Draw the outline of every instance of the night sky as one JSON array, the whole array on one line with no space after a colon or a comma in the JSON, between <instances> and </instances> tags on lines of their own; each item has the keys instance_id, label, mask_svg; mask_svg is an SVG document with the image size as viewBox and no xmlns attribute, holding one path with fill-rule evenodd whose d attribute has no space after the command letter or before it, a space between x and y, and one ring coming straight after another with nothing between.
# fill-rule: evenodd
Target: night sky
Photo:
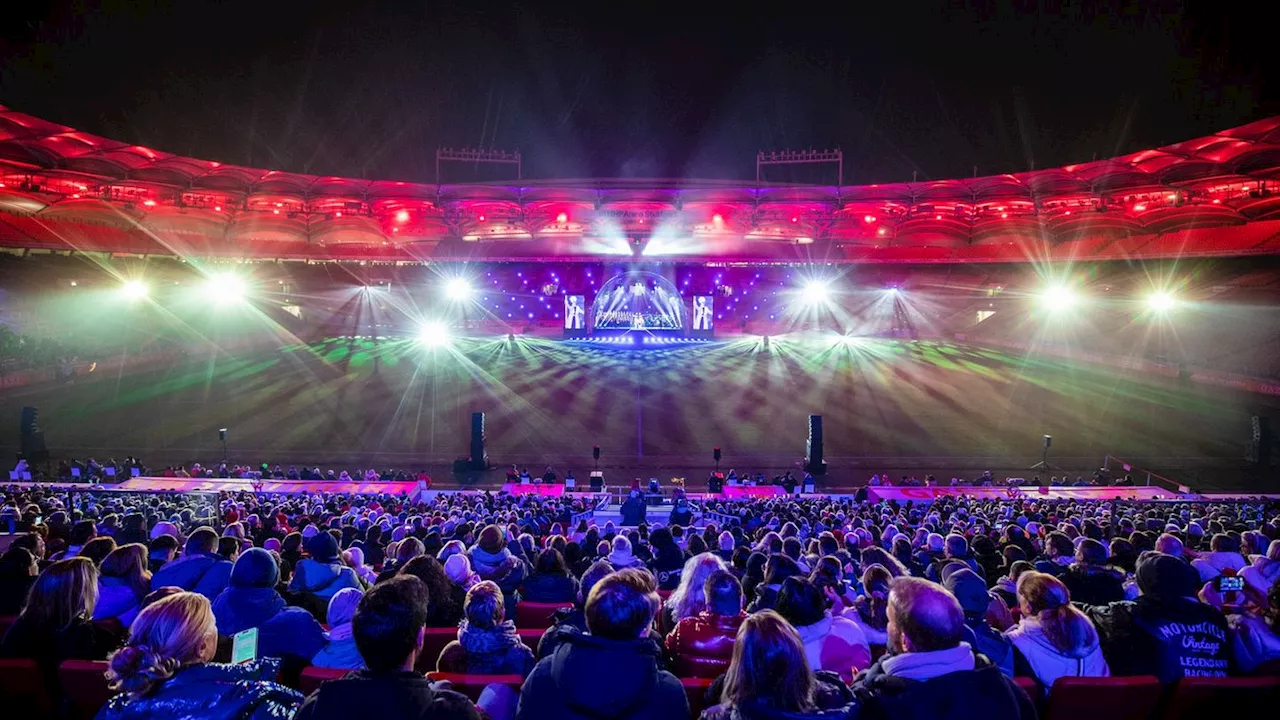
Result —
<instances>
[{"instance_id":1,"label":"night sky","mask_svg":"<svg viewBox=\"0 0 1280 720\"><path fill-rule=\"evenodd\" d=\"M486 145L524 152L526 178L671 177L752 178L757 149L842 147L846 153L846 183L870 183L971 176L1059 166L1184 140L1279 113L1271 26L1236 2L1089 3L973 2L738 3L705 10L702 3L553 2L502 3L352 2L167 2L41 3L5 2L0 27L0 104L94 133L167 151L226 162L300 172L431 182L436 146ZM841 12L782 12L802 6L847 8ZM445 179L467 180L465 167Z\"/></svg>"}]
</instances>

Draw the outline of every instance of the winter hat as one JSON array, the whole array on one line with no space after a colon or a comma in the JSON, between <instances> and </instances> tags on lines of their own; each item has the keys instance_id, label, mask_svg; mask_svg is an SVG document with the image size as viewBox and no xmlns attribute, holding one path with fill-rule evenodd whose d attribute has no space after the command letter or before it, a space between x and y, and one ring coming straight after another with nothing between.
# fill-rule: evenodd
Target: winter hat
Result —
<instances>
[{"instance_id":1,"label":"winter hat","mask_svg":"<svg viewBox=\"0 0 1280 720\"><path fill-rule=\"evenodd\" d=\"M309 524L302 530L301 534L304 540L308 540L319 533L319 528L314 524Z\"/></svg>"},{"instance_id":2,"label":"winter hat","mask_svg":"<svg viewBox=\"0 0 1280 720\"><path fill-rule=\"evenodd\" d=\"M279 570L273 556L263 548L250 548L239 556L234 564L229 583L231 587L244 588L272 588L277 584L279 577Z\"/></svg>"},{"instance_id":3,"label":"winter hat","mask_svg":"<svg viewBox=\"0 0 1280 720\"><path fill-rule=\"evenodd\" d=\"M337 559L339 552L337 540L328 532L319 532L305 542L305 547L312 559L321 562L329 562Z\"/></svg>"},{"instance_id":4,"label":"winter hat","mask_svg":"<svg viewBox=\"0 0 1280 720\"><path fill-rule=\"evenodd\" d=\"M1136 581L1143 595L1170 598L1195 596L1201 585L1198 571L1185 561L1177 557L1163 553L1150 552L1144 554L1136 569Z\"/></svg>"},{"instance_id":5,"label":"winter hat","mask_svg":"<svg viewBox=\"0 0 1280 720\"><path fill-rule=\"evenodd\" d=\"M153 540L163 535L170 535L176 539L180 537L177 527L174 523L166 521L160 521L151 529L150 538Z\"/></svg>"},{"instance_id":6,"label":"winter hat","mask_svg":"<svg viewBox=\"0 0 1280 720\"><path fill-rule=\"evenodd\" d=\"M332 596L329 603L327 613L328 624L333 627L351 622L357 607L364 594L360 589L347 587L340 590Z\"/></svg>"},{"instance_id":7,"label":"winter hat","mask_svg":"<svg viewBox=\"0 0 1280 720\"><path fill-rule=\"evenodd\" d=\"M470 576L472 571L468 557L464 554L455 554L448 557L444 564L444 572L449 579L460 586L465 586Z\"/></svg>"},{"instance_id":8,"label":"winter hat","mask_svg":"<svg viewBox=\"0 0 1280 720\"><path fill-rule=\"evenodd\" d=\"M990 603L985 582L970 569L965 568L949 573L944 582L944 587L955 596L965 613L985 613Z\"/></svg>"},{"instance_id":9,"label":"winter hat","mask_svg":"<svg viewBox=\"0 0 1280 720\"><path fill-rule=\"evenodd\" d=\"M493 554L499 553L505 546L503 531L499 526L490 524L484 527L479 535L477 543L480 549L488 553Z\"/></svg>"},{"instance_id":10,"label":"winter hat","mask_svg":"<svg viewBox=\"0 0 1280 720\"><path fill-rule=\"evenodd\" d=\"M927 536L927 542L928 550L932 552L940 552L944 551L944 537L940 534L936 533L932 533Z\"/></svg>"},{"instance_id":11,"label":"winter hat","mask_svg":"<svg viewBox=\"0 0 1280 720\"><path fill-rule=\"evenodd\" d=\"M278 538L272 537L266 539L263 544L263 548L269 551L274 551L279 552L281 548L281 542Z\"/></svg>"}]
</instances>

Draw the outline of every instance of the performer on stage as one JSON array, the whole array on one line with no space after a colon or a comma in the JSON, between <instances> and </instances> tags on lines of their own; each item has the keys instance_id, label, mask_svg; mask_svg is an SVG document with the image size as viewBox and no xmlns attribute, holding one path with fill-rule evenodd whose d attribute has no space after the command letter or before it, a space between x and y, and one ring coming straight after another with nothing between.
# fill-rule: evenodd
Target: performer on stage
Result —
<instances>
[{"instance_id":1,"label":"performer on stage","mask_svg":"<svg viewBox=\"0 0 1280 720\"><path fill-rule=\"evenodd\" d=\"M582 296L572 295L566 297L565 320L565 329L585 329L585 309L583 305L583 301Z\"/></svg>"},{"instance_id":2,"label":"performer on stage","mask_svg":"<svg viewBox=\"0 0 1280 720\"><path fill-rule=\"evenodd\" d=\"M695 299L694 307L693 330L712 330L712 309L707 296L697 296Z\"/></svg>"}]
</instances>

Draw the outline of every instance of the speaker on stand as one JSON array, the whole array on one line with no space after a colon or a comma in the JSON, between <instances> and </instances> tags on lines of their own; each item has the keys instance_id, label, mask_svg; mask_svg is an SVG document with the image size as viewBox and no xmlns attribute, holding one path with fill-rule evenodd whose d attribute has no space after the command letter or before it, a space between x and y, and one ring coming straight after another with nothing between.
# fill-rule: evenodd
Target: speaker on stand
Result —
<instances>
[{"instance_id":1,"label":"speaker on stand","mask_svg":"<svg viewBox=\"0 0 1280 720\"><path fill-rule=\"evenodd\" d=\"M481 412L473 412L471 417L470 438L470 451L469 458L471 470L487 470L489 466L486 450L485 423L485 414Z\"/></svg>"},{"instance_id":2,"label":"speaker on stand","mask_svg":"<svg viewBox=\"0 0 1280 720\"><path fill-rule=\"evenodd\" d=\"M808 438L806 446L805 470L815 476L826 475L826 463L824 457L822 415L810 415L808 422Z\"/></svg>"},{"instance_id":3,"label":"speaker on stand","mask_svg":"<svg viewBox=\"0 0 1280 720\"><path fill-rule=\"evenodd\" d=\"M43 434L38 425L38 408L31 406L24 406L21 411L20 418L20 451L31 466L37 463L47 463L49 459L49 454Z\"/></svg>"}]
</instances>

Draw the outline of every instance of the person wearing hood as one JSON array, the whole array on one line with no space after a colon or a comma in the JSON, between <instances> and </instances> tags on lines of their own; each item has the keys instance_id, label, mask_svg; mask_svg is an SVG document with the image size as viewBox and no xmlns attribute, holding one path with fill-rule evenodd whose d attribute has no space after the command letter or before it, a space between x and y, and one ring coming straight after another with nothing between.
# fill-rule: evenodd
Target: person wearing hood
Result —
<instances>
[{"instance_id":1,"label":"person wearing hood","mask_svg":"<svg viewBox=\"0 0 1280 720\"><path fill-rule=\"evenodd\" d=\"M147 547L139 543L132 543L119 547L111 552L101 564L98 582L98 603L95 609L93 619L97 621L113 618L117 619L124 628L129 628L141 609L142 601L150 591L152 574L147 568Z\"/></svg>"},{"instance_id":2,"label":"person wearing hood","mask_svg":"<svg viewBox=\"0 0 1280 720\"><path fill-rule=\"evenodd\" d=\"M866 668L872 663L869 643L860 628L852 621L826 610L826 598L819 587L802 577L791 577L784 582L778 596L776 611L795 628L804 646L804 650L810 669L833 671L846 683L850 682L858 671Z\"/></svg>"},{"instance_id":3,"label":"person wearing hood","mask_svg":"<svg viewBox=\"0 0 1280 720\"><path fill-rule=\"evenodd\" d=\"M330 601L327 617L329 627L328 642L311 660L312 666L354 670L364 669L365 664L356 646L352 626L352 620L363 593L355 588L345 588L335 593Z\"/></svg>"},{"instance_id":4,"label":"person wearing hood","mask_svg":"<svg viewBox=\"0 0 1280 720\"><path fill-rule=\"evenodd\" d=\"M625 717L634 720L664 720L689 717L689 702L679 679L658 667L659 649L646 638L659 602L655 580L647 571L630 567L607 576L592 587L584 609L589 634L571 634L547 657L540 660L523 685L516 711L516 720L555 718L562 720L594 720Z\"/></svg>"},{"instance_id":5,"label":"person wearing hood","mask_svg":"<svg viewBox=\"0 0 1280 720\"><path fill-rule=\"evenodd\" d=\"M964 613L965 640L975 651L983 654L1007 676L1014 677L1015 655L1011 642L992 626L986 618L993 599L983 580L962 564L954 563L942 569L943 585L956 599Z\"/></svg>"},{"instance_id":6,"label":"person wearing hood","mask_svg":"<svg viewBox=\"0 0 1280 720\"><path fill-rule=\"evenodd\" d=\"M346 550L343 554L344 563L348 565L365 584L372 584L376 579L377 574L365 561L365 555L364 550L360 547L353 545Z\"/></svg>"},{"instance_id":7,"label":"person wearing hood","mask_svg":"<svg viewBox=\"0 0 1280 720\"><path fill-rule=\"evenodd\" d=\"M1089 605L1101 605L1125 599L1124 574L1107 564L1108 554L1107 546L1096 540L1086 538L1080 542L1075 551L1075 562L1064 572L1058 576L1067 587L1072 598L1077 602Z\"/></svg>"},{"instance_id":8,"label":"person wearing hood","mask_svg":"<svg viewBox=\"0 0 1280 720\"><path fill-rule=\"evenodd\" d=\"M509 674L525 676L533 669L535 663L534 652L524 644L511 621L504 621L503 593L493 581L481 581L467 593L464 607L465 617L459 627L457 640L451 642L442 650L437 663L437 671L476 674Z\"/></svg>"},{"instance_id":9,"label":"person wearing hood","mask_svg":"<svg viewBox=\"0 0 1280 720\"><path fill-rule=\"evenodd\" d=\"M219 636L228 637L251 628L258 628L258 650L261 657L279 657L295 666L308 663L327 642L323 628L305 609L288 606L276 589L280 572L274 557L263 548L251 548L238 558L231 574L229 586L216 597L212 605Z\"/></svg>"},{"instance_id":10,"label":"person wearing hood","mask_svg":"<svg viewBox=\"0 0 1280 720\"><path fill-rule=\"evenodd\" d=\"M507 547L504 528L490 523L479 532L476 545L468 552L472 568L481 580L491 580L503 590L506 619L515 620L515 607L520 598L518 590L529 571L527 563Z\"/></svg>"},{"instance_id":11,"label":"person wearing hood","mask_svg":"<svg viewBox=\"0 0 1280 720\"><path fill-rule=\"evenodd\" d=\"M643 495L639 490L632 490L627 500L623 502L620 508L621 520L621 525L629 527L637 526L646 521L647 505Z\"/></svg>"},{"instance_id":12,"label":"person wearing hood","mask_svg":"<svg viewBox=\"0 0 1280 720\"><path fill-rule=\"evenodd\" d=\"M1255 559L1252 564L1238 573L1244 580L1247 591L1259 598L1265 598L1277 581L1280 581L1280 540L1272 540L1269 545L1266 554ZM1265 602L1259 604L1265 607Z\"/></svg>"},{"instance_id":13,"label":"person wearing hood","mask_svg":"<svg viewBox=\"0 0 1280 720\"><path fill-rule=\"evenodd\" d=\"M1196 569L1202 582L1208 582L1229 571L1237 575L1249 565L1241 553L1240 538L1223 533L1219 533L1212 536L1210 543L1210 552L1199 554L1190 564Z\"/></svg>"},{"instance_id":14,"label":"person wearing hood","mask_svg":"<svg viewBox=\"0 0 1280 720\"><path fill-rule=\"evenodd\" d=\"M1082 605L1082 609L1093 623L1101 637L1103 653L1112 674L1119 676L1154 675L1167 685L1188 676L1209 677L1227 677L1232 661L1227 621L1220 611L1199 601L1196 594L1200 588L1199 573L1184 560L1156 552L1148 552L1140 556L1135 579L1142 594L1135 601L1121 601L1099 606Z\"/></svg>"},{"instance_id":15,"label":"person wearing hood","mask_svg":"<svg viewBox=\"0 0 1280 720\"><path fill-rule=\"evenodd\" d=\"M1088 617L1072 605L1068 590L1062 582L1050 575L1033 571L1020 576L1017 585L1018 604L1021 610L1021 622L1006 634L1017 650L1015 663L1017 676L1034 676L1042 688L1050 688L1059 677L1108 677L1110 672L1102 651L1097 631Z\"/></svg>"},{"instance_id":16,"label":"person wearing hood","mask_svg":"<svg viewBox=\"0 0 1280 720\"><path fill-rule=\"evenodd\" d=\"M203 595L212 601L227 585L234 564L216 553L220 536L210 527L200 527L188 537L183 556L179 559L166 563L152 575L151 590L172 586Z\"/></svg>"},{"instance_id":17,"label":"person wearing hood","mask_svg":"<svg viewBox=\"0 0 1280 720\"><path fill-rule=\"evenodd\" d=\"M294 568L294 573L287 590L299 596L303 604L316 618L325 617L330 599L341 589L348 588L363 590L364 586L354 570L341 562L337 540L328 531L321 531L306 540L305 547L310 557L300 560Z\"/></svg>"}]
</instances>

